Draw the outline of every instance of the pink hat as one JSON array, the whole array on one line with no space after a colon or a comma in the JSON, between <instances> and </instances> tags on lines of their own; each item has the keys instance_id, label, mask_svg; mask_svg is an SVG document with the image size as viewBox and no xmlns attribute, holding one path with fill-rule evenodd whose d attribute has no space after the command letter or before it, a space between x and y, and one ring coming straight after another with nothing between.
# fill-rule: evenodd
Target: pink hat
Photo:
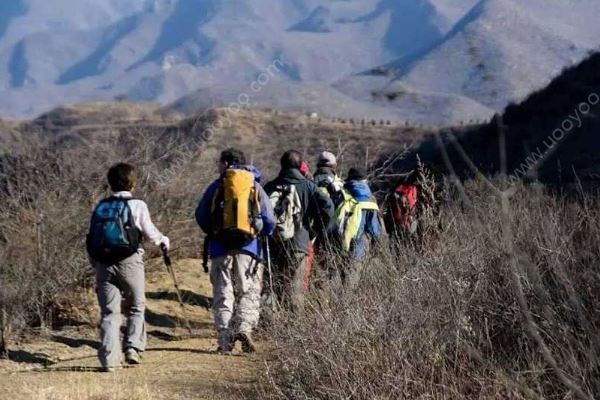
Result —
<instances>
[{"instance_id":1,"label":"pink hat","mask_svg":"<svg viewBox=\"0 0 600 400\"><path fill-rule=\"evenodd\" d=\"M299 169L301 173L303 176L307 176L310 171L310 168L307 162L306 161L302 161L302 162Z\"/></svg>"}]
</instances>

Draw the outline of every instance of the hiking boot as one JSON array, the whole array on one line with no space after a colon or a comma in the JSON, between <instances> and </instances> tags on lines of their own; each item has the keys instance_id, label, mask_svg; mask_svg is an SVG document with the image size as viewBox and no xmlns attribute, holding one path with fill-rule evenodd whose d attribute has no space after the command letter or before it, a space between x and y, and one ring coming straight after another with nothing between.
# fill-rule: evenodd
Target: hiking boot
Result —
<instances>
[{"instance_id":1,"label":"hiking boot","mask_svg":"<svg viewBox=\"0 0 600 400\"><path fill-rule=\"evenodd\" d=\"M141 363L141 358L139 352L134 348L128 348L125 352L125 359L128 364L132 365L136 365Z\"/></svg>"},{"instance_id":2,"label":"hiking boot","mask_svg":"<svg viewBox=\"0 0 600 400\"><path fill-rule=\"evenodd\" d=\"M223 347L219 346L216 350L216 353L223 355L231 355L232 353L232 348L227 346Z\"/></svg>"},{"instance_id":3,"label":"hiking boot","mask_svg":"<svg viewBox=\"0 0 600 400\"><path fill-rule=\"evenodd\" d=\"M233 341L232 341L230 333L228 330L220 330L218 336L218 345L217 352L221 354L231 354L235 342Z\"/></svg>"},{"instance_id":4,"label":"hiking boot","mask_svg":"<svg viewBox=\"0 0 600 400\"><path fill-rule=\"evenodd\" d=\"M245 353L252 353L256 351L256 347L252 338L250 334L248 333L239 333L235 336L235 340L239 340L241 342L242 346L242 351Z\"/></svg>"}]
</instances>

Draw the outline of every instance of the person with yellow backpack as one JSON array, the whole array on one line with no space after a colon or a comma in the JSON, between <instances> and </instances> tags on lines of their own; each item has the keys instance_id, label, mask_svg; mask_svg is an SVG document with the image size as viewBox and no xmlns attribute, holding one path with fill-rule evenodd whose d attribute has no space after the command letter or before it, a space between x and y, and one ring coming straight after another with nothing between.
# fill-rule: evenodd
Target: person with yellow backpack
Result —
<instances>
[{"instance_id":1,"label":"person with yellow backpack","mask_svg":"<svg viewBox=\"0 0 600 400\"><path fill-rule=\"evenodd\" d=\"M211 260L210 277L213 288L213 300L212 304L214 321L218 334L218 352L229 354L232 350L236 341L240 341L244 352L255 352L255 345L252 338L252 332L259 322L263 271L264 252L260 244L260 236L272 235L276 222L270 200L260 183L260 173L255 167L246 165L246 158L243 152L232 147L222 152L218 161L219 177L206 190L198 205L195 215L199 226L210 239L208 248Z\"/></svg>"},{"instance_id":2,"label":"person with yellow backpack","mask_svg":"<svg viewBox=\"0 0 600 400\"><path fill-rule=\"evenodd\" d=\"M366 173L357 168L350 168L342 191L344 198L343 202L337 207L334 220L334 233L343 255L349 259L346 267L340 271L343 284L350 281L351 285L359 278L358 262L368 254L372 244L376 242L385 234L378 205L368 184Z\"/></svg>"}]
</instances>

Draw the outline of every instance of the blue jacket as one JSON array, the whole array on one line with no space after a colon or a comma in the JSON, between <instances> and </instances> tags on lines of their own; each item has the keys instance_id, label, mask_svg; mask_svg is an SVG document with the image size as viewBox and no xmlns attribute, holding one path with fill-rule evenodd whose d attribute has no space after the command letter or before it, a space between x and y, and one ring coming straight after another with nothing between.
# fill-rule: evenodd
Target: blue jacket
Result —
<instances>
[{"instance_id":1,"label":"blue jacket","mask_svg":"<svg viewBox=\"0 0 600 400\"><path fill-rule=\"evenodd\" d=\"M352 259L360 259L365 255L369 241L380 238L383 234L383 230L380 221L379 216L377 212L364 210L362 216L358 233L356 237L358 238L355 242L350 255ZM368 185L365 181L347 181L344 187L357 201L374 201L374 197Z\"/></svg>"},{"instance_id":2,"label":"blue jacket","mask_svg":"<svg viewBox=\"0 0 600 400\"><path fill-rule=\"evenodd\" d=\"M212 233L212 218L211 211L213 198L222 181L221 177L208 186L198 205L195 213L196 221L206 235ZM273 232L275 227L276 221L271 203L269 198L262 187L258 182L260 178L260 172L254 167L249 168L255 175L256 185L259 195L259 200L261 208L261 217L263 224L263 230L260 234L270 236ZM209 253L211 259L222 257L228 254L230 251L216 239L212 238L210 241ZM259 259L263 258L263 250L257 238L239 251L249 254Z\"/></svg>"}]
</instances>

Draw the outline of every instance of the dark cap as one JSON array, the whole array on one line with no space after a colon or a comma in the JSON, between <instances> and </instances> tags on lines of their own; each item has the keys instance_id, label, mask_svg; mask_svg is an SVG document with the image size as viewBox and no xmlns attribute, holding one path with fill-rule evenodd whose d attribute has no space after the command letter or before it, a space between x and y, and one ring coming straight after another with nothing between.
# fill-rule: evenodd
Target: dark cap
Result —
<instances>
[{"instance_id":1,"label":"dark cap","mask_svg":"<svg viewBox=\"0 0 600 400\"><path fill-rule=\"evenodd\" d=\"M351 168L348 172L347 176L347 180L366 180L367 176L366 172L362 169L358 168Z\"/></svg>"}]
</instances>

